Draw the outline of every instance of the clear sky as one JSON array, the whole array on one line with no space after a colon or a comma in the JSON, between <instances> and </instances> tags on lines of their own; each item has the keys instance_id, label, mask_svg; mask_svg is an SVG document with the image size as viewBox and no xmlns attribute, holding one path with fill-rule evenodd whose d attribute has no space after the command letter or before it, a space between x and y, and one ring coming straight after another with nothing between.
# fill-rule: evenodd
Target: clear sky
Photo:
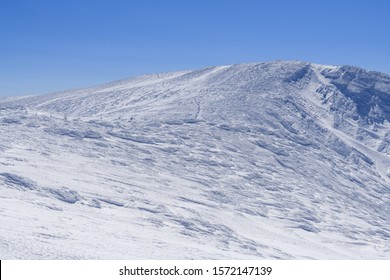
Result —
<instances>
[{"instance_id":1,"label":"clear sky","mask_svg":"<svg viewBox=\"0 0 390 280\"><path fill-rule=\"evenodd\" d=\"M299 60L325 64L349 64L390 74L390 1L384 0L355 1L331 0L290 1L274 0L195 0L66 0L62 1L48 0L0 0L0 96L37 94L94 85L141 74L191 69L217 65L278 60Z\"/></svg>"}]
</instances>

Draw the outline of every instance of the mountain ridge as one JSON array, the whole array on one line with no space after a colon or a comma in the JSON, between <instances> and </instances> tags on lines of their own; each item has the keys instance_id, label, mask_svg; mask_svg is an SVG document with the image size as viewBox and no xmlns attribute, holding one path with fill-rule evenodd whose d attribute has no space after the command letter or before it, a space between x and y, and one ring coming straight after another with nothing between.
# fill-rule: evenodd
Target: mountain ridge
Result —
<instances>
[{"instance_id":1,"label":"mountain ridge","mask_svg":"<svg viewBox=\"0 0 390 280\"><path fill-rule=\"evenodd\" d=\"M54 96L83 94L91 94L91 92L104 92L105 89L112 92L113 89L126 89L139 87L143 85L158 84L162 82L185 82L189 77L193 83L196 75L201 78L209 75L208 71L213 71L218 72L222 69L227 69L242 68L245 72L245 68L254 69L259 66L276 65L298 65L297 73L291 73L292 77L285 77L286 81L303 78L298 75L305 75L310 67L314 69L315 67L319 68L319 73L325 78L333 78L332 83L344 96L353 100L357 105L357 109L361 116L365 116L369 122L383 122L385 117L389 121L388 94L385 94L389 87L390 78L387 74L372 71L368 71L360 68L349 66L327 66L302 62L282 62L263 63L241 64L206 68L192 71L168 72L169 73L152 74L121 80L90 88L60 92L36 97L27 97L27 101L36 99L37 101ZM370 98L376 98L385 99L386 105L384 109L373 100L367 100ZM377 87L368 80L373 76L379 77L381 82ZM377 91L371 94L367 90L363 93L358 91L359 86L363 88L369 87ZM377 110L385 110L386 115L374 116L379 113L372 109L373 106L377 106ZM374 103L372 107L363 106L364 101L366 103ZM362 87L362 83L366 83L366 87ZM384 87L381 92L380 86ZM360 78L355 75L363 76ZM370 116L367 115L372 111ZM221 78L217 76L216 79ZM364 100L358 100L359 98Z\"/></svg>"},{"instance_id":2,"label":"mountain ridge","mask_svg":"<svg viewBox=\"0 0 390 280\"><path fill-rule=\"evenodd\" d=\"M0 243L1 258L111 258L118 259L141 258L238 258L327 259L364 258L385 259L389 257L390 147L389 109L390 105L390 79L388 75L346 66L325 66L311 63L278 61L269 63L242 64L143 76L86 89L0 102L0 193L2 219L1 237L7 243Z\"/></svg>"}]
</instances>

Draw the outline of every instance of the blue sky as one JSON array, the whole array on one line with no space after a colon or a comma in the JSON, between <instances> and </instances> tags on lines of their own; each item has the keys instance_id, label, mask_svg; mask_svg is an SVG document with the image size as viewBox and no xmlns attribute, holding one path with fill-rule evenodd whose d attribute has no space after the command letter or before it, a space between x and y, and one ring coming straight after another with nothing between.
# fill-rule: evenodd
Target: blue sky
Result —
<instances>
[{"instance_id":1,"label":"blue sky","mask_svg":"<svg viewBox=\"0 0 390 280\"><path fill-rule=\"evenodd\" d=\"M63 1L29 0L0 0L0 96L46 93L66 89L94 85L141 74L191 69L217 65L278 60L299 60L325 64L349 64L390 74L390 1L373 0L369 1L312 1L251 0L223 1L129 0L71 0Z\"/></svg>"}]
</instances>

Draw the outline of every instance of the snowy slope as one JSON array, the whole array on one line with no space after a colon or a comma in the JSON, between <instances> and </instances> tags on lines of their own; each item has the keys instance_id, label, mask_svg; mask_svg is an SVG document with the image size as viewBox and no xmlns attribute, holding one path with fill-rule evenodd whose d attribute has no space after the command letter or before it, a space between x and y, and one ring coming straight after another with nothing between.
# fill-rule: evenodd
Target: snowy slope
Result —
<instances>
[{"instance_id":1,"label":"snowy slope","mask_svg":"<svg viewBox=\"0 0 390 280\"><path fill-rule=\"evenodd\" d=\"M273 62L215 67L192 71L151 75L120 81L97 87L47 95L0 101L0 259L240 259L276 258L289 259L390 259L390 76L348 66L336 67L297 62Z\"/></svg>"}]
</instances>

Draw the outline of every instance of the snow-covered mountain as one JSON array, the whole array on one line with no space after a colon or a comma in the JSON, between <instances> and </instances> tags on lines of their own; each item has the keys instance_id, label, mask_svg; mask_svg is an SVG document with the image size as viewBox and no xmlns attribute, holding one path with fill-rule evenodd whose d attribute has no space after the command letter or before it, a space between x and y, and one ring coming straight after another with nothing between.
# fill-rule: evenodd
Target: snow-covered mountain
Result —
<instances>
[{"instance_id":1,"label":"snow-covered mountain","mask_svg":"<svg viewBox=\"0 0 390 280\"><path fill-rule=\"evenodd\" d=\"M274 62L214 67L199 70L151 75L120 81L97 87L39 96L0 100L0 259L250 259L308 259L390 259L390 76L349 66L336 67L297 62Z\"/></svg>"}]
</instances>

